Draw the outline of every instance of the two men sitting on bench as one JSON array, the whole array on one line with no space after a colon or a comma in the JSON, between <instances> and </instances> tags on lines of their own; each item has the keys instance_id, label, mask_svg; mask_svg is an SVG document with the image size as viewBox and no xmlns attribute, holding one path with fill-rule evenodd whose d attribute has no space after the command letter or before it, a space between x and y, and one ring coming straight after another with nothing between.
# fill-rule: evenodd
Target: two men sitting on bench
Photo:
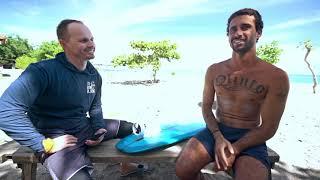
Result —
<instances>
[{"instance_id":1,"label":"two men sitting on bench","mask_svg":"<svg viewBox=\"0 0 320 180\"><path fill-rule=\"evenodd\" d=\"M27 146L34 150L47 167L53 179L91 179L92 164L86 152L87 146L94 146L106 139L123 137L131 133L132 122L113 120L104 120L102 115L101 100L101 90L102 80L98 72L89 61L94 58L95 45L93 37L89 29L81 21L73 20L64 20L57 26L57 35L64 52L57 54L54 59L43 61L30 65L21 75L4 93L0 100L0 128L22 145ZM227 33L230 45L233 50L231 59L211 65L208 69L205 78L202 112L207 128L189 141L182 152L176 164L176 175L182 179L201 179L200 170L211 161L215 161L215 170L226 170L232 167L235 171L236 178L243 179L267 179L270 174L270 166L267 156L267 148L264 142L275 134L284 109L289 89L288 77L284 71L259 59L256 55L256 44L262 33L263 24L260 14L254 9L243 9L232 14L228 21ZM216 117L211 110L215 95L217 99ZM130 171L130 168L134 168L134 164L123 164L123 171ZM90 139L93 135L103 133L98 139Z\"/></svg>"}]
</instances>

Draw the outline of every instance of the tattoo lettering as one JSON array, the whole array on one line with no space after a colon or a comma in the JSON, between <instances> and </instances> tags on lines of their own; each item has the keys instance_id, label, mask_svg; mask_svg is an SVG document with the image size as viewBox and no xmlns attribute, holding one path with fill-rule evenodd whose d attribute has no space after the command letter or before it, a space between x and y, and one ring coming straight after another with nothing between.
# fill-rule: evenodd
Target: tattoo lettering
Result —
<instances>
[{"instance_id":1,"label":"tattoo lettering","mask_svg":"<svg viewBox=\"0 0 320 180\"><path fill-rule=\"evenodd\" d=\"M283 87L282 86L277 94L277 96L278 96L280 101L286 102L286 101L288 94L288 90L289 92L288 88Z\"/></svg>"},{"instance_id":2,"label":"tattoo lettering","mask_svg":"<svg viewBox=\"0 0 320 180\"><path fill-rule=\"evenodd\" d=\"M245 77L237 76L231 77L231 74L227 74L229 75L218 75L215 80L215 84L218 86L222 86L224 89L232 91L238 91L242 88L246 88L247 89L253 93L259 94L265 92L266 90L265 86L261 84L260 84L255 80L251 80Z\"/></svg>"}]
</instances>

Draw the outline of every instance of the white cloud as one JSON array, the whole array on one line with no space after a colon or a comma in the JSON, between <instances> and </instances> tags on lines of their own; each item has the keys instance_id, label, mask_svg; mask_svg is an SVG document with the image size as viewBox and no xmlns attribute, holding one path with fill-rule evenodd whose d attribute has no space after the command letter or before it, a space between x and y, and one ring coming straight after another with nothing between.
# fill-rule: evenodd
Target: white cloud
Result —
<instances>
[{"instance_id":1,"label":"white cloud","mask_svg":"<svg viewBox=\"0 0 320 180\"><path fill-rule=\"evenodd\" d=\"M88 14L84 15L86 19L94 24L98 24L101 26L106 26L110 27L115 30L123 27L127 27L131 25L140 24L152 21L159 21L170 20L175 18L180 17L202 13L208 12L208 9L204 8L199 5L206 3L208 0L177 0L173 1L165 0L156 1L151 3L147 3L143 5L125 10L119 8L118 11L113 10L112 7L115 2L113 1L104 1L96 0L92 10L90 10Z\"/></svg>"},{"instance_id":2,"label":"white cloud","mask_svg":"<svg viewBox=\"0 0 320 180\"><path fill-rule=\"evenodd\" d=\"M45 41L54 40L56 39L55 30L53 29L48 30L46 29L31 28L25 27L23 29L19 26L15 26L11 25L11 26L8 25L3 28L8 32L10 32L6 34L11 35L19 35L20 37L28 39L31 44L34 45L38 45L42 42Z\"/></svg>"},{"instance_id":3,"label":"white cloud","mask_svg":"<svg viewBox=\"0 0 320 180\"><path fill-rule=\"evenodd\" d=\"M275 30L286 29L301 26L303 26L307 24L311 24L313 23L320 22L320 13L316 16L303 17L289 20L285 22L284 22L271 26L270 30Z\"/></svg>"},{"instance_id":4,"label":"white cloud","mask_svg":"<svg viewBox=\"0 0 320 180\"><path fill-rule=\"evenodd\" d=\"M185 1L179 0L175 1L163 0L164 1L159 1L155 3L142 6L131 10L122 15L117 21L120 20L121 24L119 25L129 26L127 25L133 24L137 24L150 21L160 21L166 19L174 18L184 16L198 14L204 12L200 9L196 7L206 1L200 0L189 0Z\"/></svg>"},{"instance_id":5,"label":"white cloud","mask_svg":"<svg viewBox=\"0 0 320 180\"><path fill-rule=\"evenodd\" d=\"M281 4L292 3L296 3L300 1L303 1L301 0L267 0L269 1L264 1L263 3L259 1L253 1L257 4L254 5L259 5L259 4L263 6L276 6Z\"/></svg>"},{"instance_id":6,"label":"white cloud","mask_svg":"<svg viewBox=\"0 0 320 180\"><path fill-rule=\"evenodd\" d=\"M245 3L239 0L227 1L189 0L179 0L171 1L167 0L149 1L142 5L133 7L129 4L125 9L119 1L115 0L91 0L92 4L88 6L87 12L80 17L74 17L74 18L83 20L89 27L95 37L97 48L94 63L99 63L109 64L112 58L117 55L128 53L130 48L128 43L132 40L142 39L143 40L156 40L160 37L156 34L150 39L145 39L143 31L148 31L148 28L139 29L139 32L131 31L129 25L143 24L148 22L167 21L173 21L179 17L191 16L197 14L212 12L221 12L228 11L247 4L255 5L260 7L292 2L294 0L274 0L263 3L252 1ZM176 63L170 63L170 66L163 66L163 69L197 69L204 71L210 64L224 60L231 57L232 52L225 34L218 34L207 36L193 33L185 36L178 34L169 39L178 44L178 50L181 55L181 61ZM267 27L259 43L260 44L274 40L280 40L280 45L284 50L280 61L277 65L283 68L290 74L310 74L303 61L304 51L296 49L296 45L282 45L281 40L287 39L291 39L290 35L286 33L281 34L268 31L277 28L285 28L320 21L319 16L306 18L306 20L298 19L276 25L272 27ZM30 39L34 43L39 43L45 40L56 40L55 27L49 27L46 29L34 27L24 28L17 26L6 26L8 32L16 33L26 38ZM319 59L320 55L317 49L310 54L310 60L319 74L320 72L320 61L314 61L314 59ZM77 4L77 0L72 1Z\"/></svg>"},{"instance_id":7,"label":"white cloud","mask_svg":"<svg viewBox=\"0 0 320 180\"><path fill-rule=\"evenodd\" d=\"M259 7L268 6L275 6L279 4L292 3L299 0L272 0L265 3L250 1L246 3L240 0L226 1L188 0L177 0L173 1L165 0L156 1L133 8L129 8L125 10L116 5L117 1L109 1L95 0L96 5L85 18L92 30L96 38L97 45L96 62L100 62L108 64L114 56L129 52L129 41L139 39L145 39L142 32L134 32L127 28L131 25L141 24L149 22L164 21L169 21L174 20L179 17L211 12L228 12L232 9L237 9L241 6ZM169 39L178 44L178 50L181 55L181 61L174 63L170 63L170 66L163 65L162 70L177 70L181 69L190 70L199 70L204 71L210 64L224 60L231 57L232 52L225 34L218 34L210 36L205 36L192 34L184 36L180 35ZM304 52L297 50L295 45L284 46L284 51L279 66L284 68L288 73L293 74L297 73L308 74L308 70L300 67L304 67L303 61L299 59ZM290 39L290 34L275 34L268 31L264 35L259 43L270 42L275 39L278 40ZM314 58L319 57L319 53L314 53L310 60ZM155 40L159 37L155 34Z\"/></svg>"},{"instance_id":8,"label":"white cloud","mask_svg":"<svg viewBox=\"0 0 320 180\"><path fill-rule=\"evenodd\" d=\"M116 1L107 1L95 0L91 10L82 18L92 31L95 37L97 46L96 58L98 63L103 62L110 62L112 57L122 53L126 53L129 48L128 45L131 40L141 39L148 40L143 36L143 32L134 32L127 28L131 25L141 24L149 22L174 20L176 18L181 17L213 11L217 11L221 9L213 7L209 8L203 4L210 2L206 0L178 0L172 1L166 0L162 0L144 4L143 5L125 10L121 9L114 9L111 7L117 7ZM156 33L152 38L152 40L157 39ZM143 31L148 31L148 29L143 29Z\"/></svg>"},{"instance_id":9,"label":"white cloud","mask_svg":"<svg viewBox=\"0 0 320 180\"><path fill-rule=\"evenodd\" d=\"M32 17L37 16L41 14L41 7L35 3L26 2L20 1L11 1L13 2L9 2L11 11L15 13L13 14L19 18L24 17L22 18L28 17Z\"/></svg>"}]
</instances>

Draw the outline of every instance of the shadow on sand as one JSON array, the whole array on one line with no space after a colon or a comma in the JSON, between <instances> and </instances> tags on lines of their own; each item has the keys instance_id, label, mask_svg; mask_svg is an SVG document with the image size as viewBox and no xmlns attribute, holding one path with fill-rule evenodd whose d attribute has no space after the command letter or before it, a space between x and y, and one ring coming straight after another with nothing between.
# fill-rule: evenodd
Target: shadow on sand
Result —
<instances>
[{"instance_id":1,"label":"shadow on sand","mask_svg":"<svg viewBox=\"0 0 320 180\"><path fill-rule=\"evenodd\" d=\"M274 180L290 180L301 179L316 180L320 180L320 169L314 169L304 168L292 165L293 166L289 166L285 163L281 161L275 164L275 168L272 171L272 176Z\"/></svg>"}]
</instances>

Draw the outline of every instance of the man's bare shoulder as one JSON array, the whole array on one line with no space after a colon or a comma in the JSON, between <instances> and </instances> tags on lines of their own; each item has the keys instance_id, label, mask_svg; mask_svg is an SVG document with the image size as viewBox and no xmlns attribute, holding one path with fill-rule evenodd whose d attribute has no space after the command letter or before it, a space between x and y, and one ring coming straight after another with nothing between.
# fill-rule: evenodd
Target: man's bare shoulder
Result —
<instances>
[{"instance_id":1,"label":"man's bare shoulder","mask_svg":"<svg viewBox=\"0 0 320 180\"><path fill-rule=\"evenodd\" d=\"M288 79L288 76L286 72L282 69L274 65L264 61L262 61L262 63L263 67L267 74L268 73L272 79L277 80L275 79L280 79L285 80L283 79Z\"/></svg>"},{"instance_id":2,"label":"man's bare shoulder","mask_svg":"<svg viewBox=\"0 0 320 180\"><path fill-rule=\"evenodd\" d=\"M231 59L226 59L228 60L224 60L220 62L216 63L213 64L208 67L208 71L216 71L220 70L224 67L226 67L230 60Z\"/></svg>"},{"instance_id":3,"label":"man's bare shoulder","mask_svg":"<svg viewBox=\"0 0 320 180\"><path fill-rule=\"evenodd\" d=\"M279 97L282 97L282 99L286 99L287 96L289 91L289 80L288 76L286 72L280 68L276 66L266 62L263 63L265 63L264 67L270 81L269 86L269 90L274 94Z\"/></svg>"}]
</instances>

